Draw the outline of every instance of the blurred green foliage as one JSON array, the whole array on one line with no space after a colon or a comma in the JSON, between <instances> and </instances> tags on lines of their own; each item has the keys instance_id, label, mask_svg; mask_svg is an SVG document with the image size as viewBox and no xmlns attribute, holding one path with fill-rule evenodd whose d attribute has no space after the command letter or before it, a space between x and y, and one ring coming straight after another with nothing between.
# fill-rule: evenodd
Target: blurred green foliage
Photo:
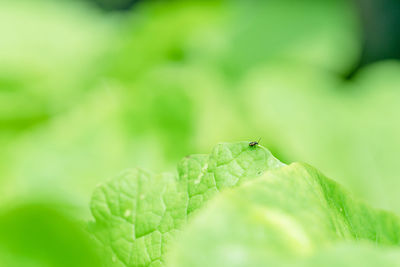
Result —
<instances>
[{"instance_id":1,"label":"blurred green foliage","mask_svg":"<svg viewBox=\"0 0 400 267\"><path fill-rule=\"evenodd\" d=\"M329 176L335 178L372 205L400 212L398 204L400 200L397 155L400 148L398 119L400 91L400 63L387 61L366 67L350 82L343 78L356 64L361 52L359 25L352 4L346 0L266 1L141 1L133 10L119 14L105 14L84 2L72 1L0 1L0 210L17 200L29 200L32 195L68 203L77 208L76 217L87 218L89 197L96 184L128 167L139 166L157 171L174 170L176 162L186 154L207 152L217 142L263 138L261 142L285 162L302 161L312 164Z\"/></svg>"},{"instance_id":2,"label":"blurred green foliage","mask_svg":"<svg viewBox=\"0 0 400 267\"><path fill-rule=\"evenodd\" d=\"M96 183L127 167L134 165L160 170L173 169L173 164L185 154L210 150L211 145L222 140L246 139L250 136L260 137L270 126L260 128L254 121L262 115L257 112L249 113L251 106L245 102L259 98L242 85L248 74L269 62L287 61L342 73L351 66L351 59L356 57L357 40L350 9L345 2L330 1L322 3L310 1L299 4L277 1L264 2L224 1L149 3L139 4L129 15L105 15L83 4L45 1L20 1L11 3L2 3L2 34L4 41L0 47L0 102L1 143L3 147L0 164L5 199L11 199L15 196L38 192L63 197L85 207L91 190ZM287 149L279 148L264 138L265 142L282 151ZM338 42L342 47L336 48Z\"/></svg>"},{"instance_id":3,"label":"blurred green foliage","mask_svg":"<svg viewBox=\"0 0 400 267\"><path fill-rule=\"evenodd\" d=\"M100 266L100 258L95 249L94 244L86 233L82 230L82 226L61 212L59 206L40 203L30 203L20 205L7 210L0 214L0 265L13 267L22 266L27 266L31 267L38 266L83 266Z\"/></svg>"}]
</instances>

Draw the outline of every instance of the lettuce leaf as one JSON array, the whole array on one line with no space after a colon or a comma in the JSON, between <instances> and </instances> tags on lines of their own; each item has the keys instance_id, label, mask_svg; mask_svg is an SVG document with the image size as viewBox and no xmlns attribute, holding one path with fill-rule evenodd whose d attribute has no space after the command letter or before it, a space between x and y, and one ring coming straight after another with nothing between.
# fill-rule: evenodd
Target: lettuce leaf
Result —
<instances>
[{"instance_id":1,"label":"lettuce leaf","mask_svg":"<svg viewBox=\"0 0 400 267\"><path fill-rule=\"evenodd\" d=\"M201 266L252 266L292 264L317 265L322 263L340 264L354 261L358 258L353 255L367 255L365 262L397 263L399 258L395 249L400 242L400 219L391 213L373 209L355 198L338 184L307 164L297 163L286 165L277 160L269 151L261 146L250 147L248 142L218 144L210 155L193 155L185 157L178 165L178 175L168 173L156 174L140 169L127 170L115 178L97 187L92 197L91 210L95 221L89 224L89 228L104 251L107 260L105 265L116 266ZM327 262L331 257L340 261ZM356 254L346 252L347 247ZM336 257L343 254L344 258Z\"/></svg>"},{"instance_id":2,"label":"lettuce leaf","mask_svg":"<svg viewBox=\"0 0 400 267\"><path fill-rule=\"evenodd\" d=\"M294 163L279 169L268 171L260 178L250 181L235 189L226 191L210 203L208 209L204 209L189 225L182 234L168 257L170 266L355 266L376 266L380 264L384 266L398 266L400 262L400 222L399 218L390 213L374 209L356 199L335 182L327 178L317 170L306 164Z\"/></svg>"},{"instance_id":3,"label":"lettuce leaf","mask_svg":"<svg viewBox=\"0 0 400 267\"><path fill-rule=\"evenodd\" d=\"M117 263L127 266L158 266L163 265L165 253L168 249L171 241L188 220L205 202L222 189L232 187L245 181L260 175L265 171L283 166L268 150L262 147L249 147L248 142L242 142L233 144L221 144L216 146L210 155L193 155L183 158L178 167L178 175L166 173L156 175L140 169L129 170L108 182L96 188L92 197L91 210L96 221L89 225L91 230Z\"/></svg>"},{"instance_id":4,"label":"lettuce leaf","mask_svg":"<svg viewBox=\"0 0 400 267\"><path fill-rule=\"evenodd\" d=\"M31 201L31 203L15 204L0 212L0 266L20 266L27 267L50 266L68 267L72 266L83 267L95 267L101 264L100 258L91 239L87 232L83 231L82 224L71 218L71 214L65 214L59 210L63 210L64 203L55 202L47 198L45 202L42 200Z\"/></svg>"}]
</instances>

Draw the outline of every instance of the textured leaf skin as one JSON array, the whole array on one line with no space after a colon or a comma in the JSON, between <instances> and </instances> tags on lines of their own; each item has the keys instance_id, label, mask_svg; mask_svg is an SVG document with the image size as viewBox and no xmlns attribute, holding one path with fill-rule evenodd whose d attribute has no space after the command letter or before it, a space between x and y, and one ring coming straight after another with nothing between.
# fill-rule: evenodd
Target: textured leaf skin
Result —
<instances>
[{"instance_id":1,"label":"textured leaf skin","mask_svg":"<svg viewBox=\"0 0 400 267\"><path fill-rule=\"evenodd\" d=\"M89 230L93 232L97 240L103 245L104 253L113 259L104 265L129 266L164 266L164 256L171 242L190 216L219 191L225 188L229 188L255 177L262 175L265 171L283 166L268 150L260 146L250 147L248 142L241 142L232 144L220 144L216 146L210 155L192 155L184 158L178 165L178 175L168 174L160 174L156 175L140 169L129 170L97 188L92 196L91 209L95 222L89 224Z\"/></svg>"},{"instance_id":2,"label":"textured leaf skin","mask_svg":"<svg viewBox=\"0 0 400 267\"><path fill-rule=\"evenodd\" d=\"M188 225L168 257L169 266L276 266L353 266L358 263L362 266L400 266L400 252L395 250L400 244L400 219L391 213L374 209L354 198L339 185L325 176L309 165L296 163L266 172L262 177L245 183L241 186L224 192L215 199Z\"/></svg>"},{"instance_id":3,"label":"textured leaf skin","mask_svg":"<svg viewBox=\"0 0 400 267\"><path fill-rule=\"evenodd\" d=\"M95 221L88 226L103 250L104 266L196 266L333 266L353 266L359 264L363 266L400 266L400 219L393 214L375 209L354 198L339 185L307 164L295 163L287 166L275 159L268 150L260 146L250 147L248 142L218 144L209 155L193 155L185 157L178 165L178 175L166 173L157 175L140 169L129 170L97 188L92 197L91 208ZM180 242L172 242L178 238ZM207 208L202 208L206 202Z\"/></svg>"}]
</instances>

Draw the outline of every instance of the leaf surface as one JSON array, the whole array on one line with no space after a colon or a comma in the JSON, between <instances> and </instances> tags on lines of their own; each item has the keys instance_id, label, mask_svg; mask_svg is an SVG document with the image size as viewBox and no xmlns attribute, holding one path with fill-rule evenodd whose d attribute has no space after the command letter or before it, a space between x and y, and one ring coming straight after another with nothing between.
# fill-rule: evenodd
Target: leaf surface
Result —
<instances>
[{"instance_id":1,"label":"leaf surface","mask_svg":"<svg viewBox=\"0 0 400 267\"><path fill-rule=\"evenodd\" d=\"M265 171L283 166L268 150L260 146L250 147L248 142L242 142L231 144L218 144L210 155L194 155L186 157L178 164L178 175L165 173L158 175L138 169L126 171L119 176L100 186L94 192L91 203L91 210L96 222L89 225L91 230L115 262L123 266L162 266L164 262L164 255L168 249L171 241L193 213L204 205L204 203L224 188L234 187L242 182L261 175Z\"/></svg>"},{"instance_id":2,"label":"leaf surface","mask_svg":"<svg viewBox=\"0 0 400 267\"><path fill-rule=\"evenodd\" d=\"M296 163L266 172L262 177L246 182L242 186L224 192L211 202L189 225L182 234L169 255L169 266L299 266L350 266L358 260L368 266L374 266L378 263L387 266L398 266L400 262L399 246L400 242L400 219L391 213L374 209L354 198L339 185L309 165Z\"/></svg>"}]
</instances>

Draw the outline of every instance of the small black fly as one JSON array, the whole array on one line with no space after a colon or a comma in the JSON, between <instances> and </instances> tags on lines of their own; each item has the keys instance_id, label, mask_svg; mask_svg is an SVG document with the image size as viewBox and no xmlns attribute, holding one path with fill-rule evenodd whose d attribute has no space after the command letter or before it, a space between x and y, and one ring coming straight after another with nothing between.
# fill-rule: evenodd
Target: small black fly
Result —
<instances>
[{"instance_id":1,"label":"small black fly","mask_svg":"<svg viewBox=\"0 0 400 267\"><path fill-rule=\"evenodd\" d=\"M249 146L252 147L256 147L259 143L261 139L261 137L258 141L254 141L249 143Z\"/></svg>"}]
</instances>

